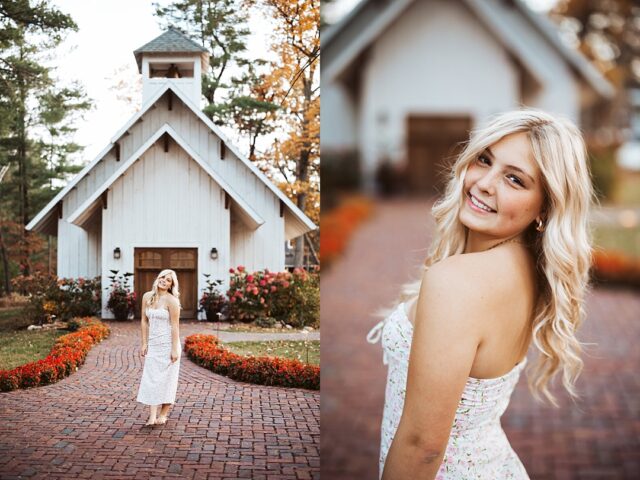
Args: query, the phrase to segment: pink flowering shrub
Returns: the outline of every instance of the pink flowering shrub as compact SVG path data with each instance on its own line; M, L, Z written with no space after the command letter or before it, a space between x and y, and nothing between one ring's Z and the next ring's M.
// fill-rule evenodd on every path
M319 321L319 288L317 274L310 274L302 269L297 268L292 272L272 272L266 269L250 273L242 266L230 270L231 275L229 288L227 295L229 300L228 307L228 316L234 321L250 322L261 319L272 318L282 321L295 327L301 327L307 325L317 325Z

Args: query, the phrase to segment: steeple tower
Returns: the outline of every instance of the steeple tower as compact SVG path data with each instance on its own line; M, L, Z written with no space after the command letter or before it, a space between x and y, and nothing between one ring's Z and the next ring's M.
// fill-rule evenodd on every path
M170 27L167 31L133 52L139 69L143 77L143 105L163 86L168 82L179 90L193 102L196 107L200 108L201 98L201 80L202 72L208 68L209 54L205 48L201 46L174 27Z

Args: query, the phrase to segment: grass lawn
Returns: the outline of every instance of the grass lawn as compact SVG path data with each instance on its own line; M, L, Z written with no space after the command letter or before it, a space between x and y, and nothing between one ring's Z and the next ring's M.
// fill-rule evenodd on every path
M611 226L596 226L594 233L594 242L597 247L609 251L616 251L624 253L631 257L640 258L640 228L626 228Z
M9 307L7 308L0 308L0 333L4 334L6 332L12 332L19 329L25 329L29 326L30 322L22 313L22 307Z
M640 172L622 169L617 172L615 184L612 194L612 199L616 204L640 206Z
M295 328L291 329L286 328L264 327L260 327L254 324L248 323L227 323L223 322L220 327L220 331L231 332L248 332L271 333L288 333L299 332L303 330ZM216 322L210 324L215 331L216 329Z
M307 364L307 354L304 341L290 340L269 340L271 341L251 342L246 341L240 342L232 342L224 343L224 346L233 352L242 355L267 356L283 357L285 358L296 359ZM320 365L320 341L316 340L310 340L306 342L308 345L308 363L312 365Z
M57 338L70 332L64 330L30 331L25 328L31 323L23 317L21 308L0 309L0 370L9 369L44 358L48 355Z

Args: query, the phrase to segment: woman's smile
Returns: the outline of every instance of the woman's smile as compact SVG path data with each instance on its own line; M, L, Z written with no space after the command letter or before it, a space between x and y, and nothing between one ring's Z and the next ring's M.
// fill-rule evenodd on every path
M484 203L479 200L469 192L467 194L467 202L471 208L475 211L483 213L498 213L492 209Z

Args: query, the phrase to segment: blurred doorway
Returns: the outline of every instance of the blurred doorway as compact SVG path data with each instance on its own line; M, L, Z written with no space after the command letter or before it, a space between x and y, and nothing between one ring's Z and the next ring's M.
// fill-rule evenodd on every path
M467 141L472 124L471 116L446 116L410 115L407 120L408 128L408 161L405 173L406 185L409 192L430 195L441 195L444 190L448 171L455 157L462 149L461 143Z

